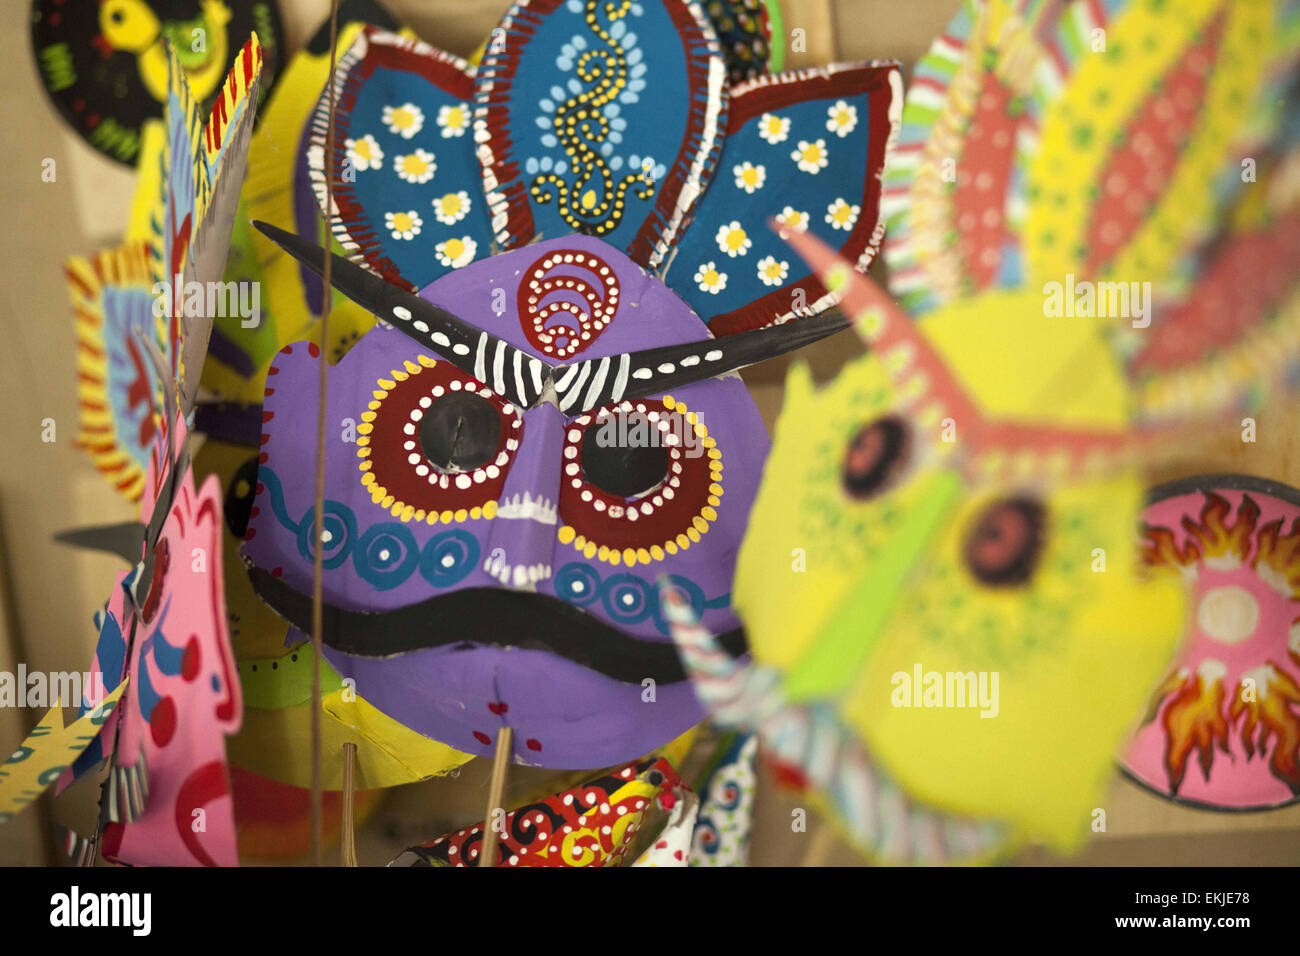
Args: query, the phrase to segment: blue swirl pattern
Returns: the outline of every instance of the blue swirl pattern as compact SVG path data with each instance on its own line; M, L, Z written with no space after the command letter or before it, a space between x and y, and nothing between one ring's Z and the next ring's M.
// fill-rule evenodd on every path
M416 571L435 588L448 588L465 579L477 564L480 552L477 538L460 528L435 535L421 548L410 529L398 522L384 522L372 525L359 533L357 519L352 510L339 501L328 499L324 502L323 536L326 547L322 560L323 567L332 571L350 559L357 576L381 592L401 586ZM282 483L273 470L264 465L259 468L258 479L267 489L273 514L280 525L295 536L299 553L307 561L315 560L311 546L315 520L315 508L310 506L299 520L289 514L284 500Z

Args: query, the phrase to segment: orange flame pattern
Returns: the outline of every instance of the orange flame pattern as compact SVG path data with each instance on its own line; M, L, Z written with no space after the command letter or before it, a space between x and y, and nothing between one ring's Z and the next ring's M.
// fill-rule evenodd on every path
M1270 760L1270 771L1289 786L1293 794L1300 796L1300 721L1295 710L1300 704L1300 686L1283 670L1270 662L1243 680L1253 677L1257 685L1254 689L1253 700L1245 700L1240 687L1230 706L1229 715L1233 723L1244 717L1240 732L1240 738L1248 758L1265 753L1270 735L1276 740Z
M1230 730L1239 725L1239 738L1248 759L1267 753L1269 738L1275 741L1269 761L1270 771L1300 796L1300 684L1282 667L1271 662L1231 683L1233 693L1229 702L1227 675L1203 664L1195 674L1183 669L1170 672L1154 692L1144 723L1155 719L1165 701L1169 701L1161 721L1165 737L1165 768L1171 793L1177 795L1193 751L1208 781L1216 747L1228 755ZM1143 525L1142 559L1146 565L1190 568L1205 560L1220 568L1244 564L1254 550L1250 565L1261 578L1291 600L1300 601L1300 519L1295 519L1286 534L1282 518L1256 529L1261 512L1255 501L1243 493L1234 522L1230 503L1222 496L1208 490L1198 520L1184 515L1181 525L1188 537L1181 549L1171 528ZM1290 647L1287 654L1300 667L1300 648ZM1245 693L1248 679L1255 683L1250 700Z
M1224 716L1225 687L1218 676L1208 678L1200 672L1188 676L1174 695L1161 720L1165 731L1165 765L1171 793L1176 795L1185 775L1188 760L1193 750L1197 751L1202 772L1207 781L1213 764L1215 744L1226 754L1228 750L1229 725Z
M1204 492L1206 500L1198 521L1184 515L1181 523L1189 538L1180 550L1171 529L1144 524L1143 532L1146 539L1142 547L1142 557L1148 565L1171 565L1190 567L1205 559L1235 558L1235 563L1244 562L1250 553L1251 541L1260 513L1258 505L1247 495L1243 495L1235 523L1230 521L1231 506L1225 498L1213 492Z
M1200 542L1203 559L1234 557L1238 563L1246 560L1251 548L1251 538L1260 514L1259 506L1247 495L1243 495L1235 524L1227 523L1231 508L1227 500L1212 492L1205 492L1206 503L1201 512L1199 523L1184 515L1182 524L1185 531Z
M1193 567L1199 560L1201 555L1199 547L1195 541L1189 540L1183 550L1178 547L1174 534L1169 528L1147 525L1143 525L1143 532L1145 539L1141 547L1141 558L1147 566L1171 565L1179 567Z
M1141 721L1142 725L1150 724L1158 716L1161 705L1166 697L1180 688L1187 679L1187 671L1182 668L1169 671L1151 695L1148 704L1148 708Z
M1300 600L1300 517L1293 521L1290 533L1282 535L1283 518L1272 522L1260 529L1256 554L1252 566L1258 570L1262 564L1270 569L1275 575L1263 575L1264 579L1275 586L1282 581L1289 590L1283 594L1293 600Z

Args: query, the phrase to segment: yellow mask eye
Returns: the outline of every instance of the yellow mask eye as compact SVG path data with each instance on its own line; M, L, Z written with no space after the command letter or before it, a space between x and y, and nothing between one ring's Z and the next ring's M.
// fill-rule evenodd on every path
M863 426L851 438L845 453L842 471L842 482L845 490L853 499L864 500L875 496L893 484L911 457L912 443L910 428L899 416L889 415L877 419Z

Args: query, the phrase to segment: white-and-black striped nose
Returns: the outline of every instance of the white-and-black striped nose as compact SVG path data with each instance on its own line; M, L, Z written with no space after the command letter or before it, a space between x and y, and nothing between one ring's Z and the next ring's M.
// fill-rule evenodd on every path
M800 348L847 328L850 323L838 312L727 336L554 365L533 356L440 307L390 283L341 256L332 253L331 285L380 319L386 321L467 374L526 410L543 401L553 401L568 417L628 399L654 395L743 368ZM264 222L253 222L257 229L320 276L323 272L325 249Z

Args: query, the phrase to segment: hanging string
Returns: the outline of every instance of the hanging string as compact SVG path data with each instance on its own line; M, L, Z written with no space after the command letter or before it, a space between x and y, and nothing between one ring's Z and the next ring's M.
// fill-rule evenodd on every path
M343 768L342 818L341 833L341 862L344 867L354 867L358 866L355 843L355 773L357 745L350 741L342 744Z
M323 621L323 534L324 476L327 404L327 352L329 315L332 302L331 267L332 256L325 254L322 277L323 295L319 334L319 367L317 445L315 477L314 528L312 603L312 641L313 647L311 729L311 795L310 800L313 865L323 866L323 832L321 746L321 668ZM330 0L330 66L327 84L329 104L325 154L327 159L325 210L333 210L333 172L331 167L335 141L336 86L335 81L338 32L338 0ZM327 221L326 248L328 253L330 229Z
M488 806L484 821L483 837L477 864L480 868L491 868L497 864L499 832L497 828L498 814L504 801L504 789L511 756L513 751L513 729L508 726L502 726L498 735L490 781Z

